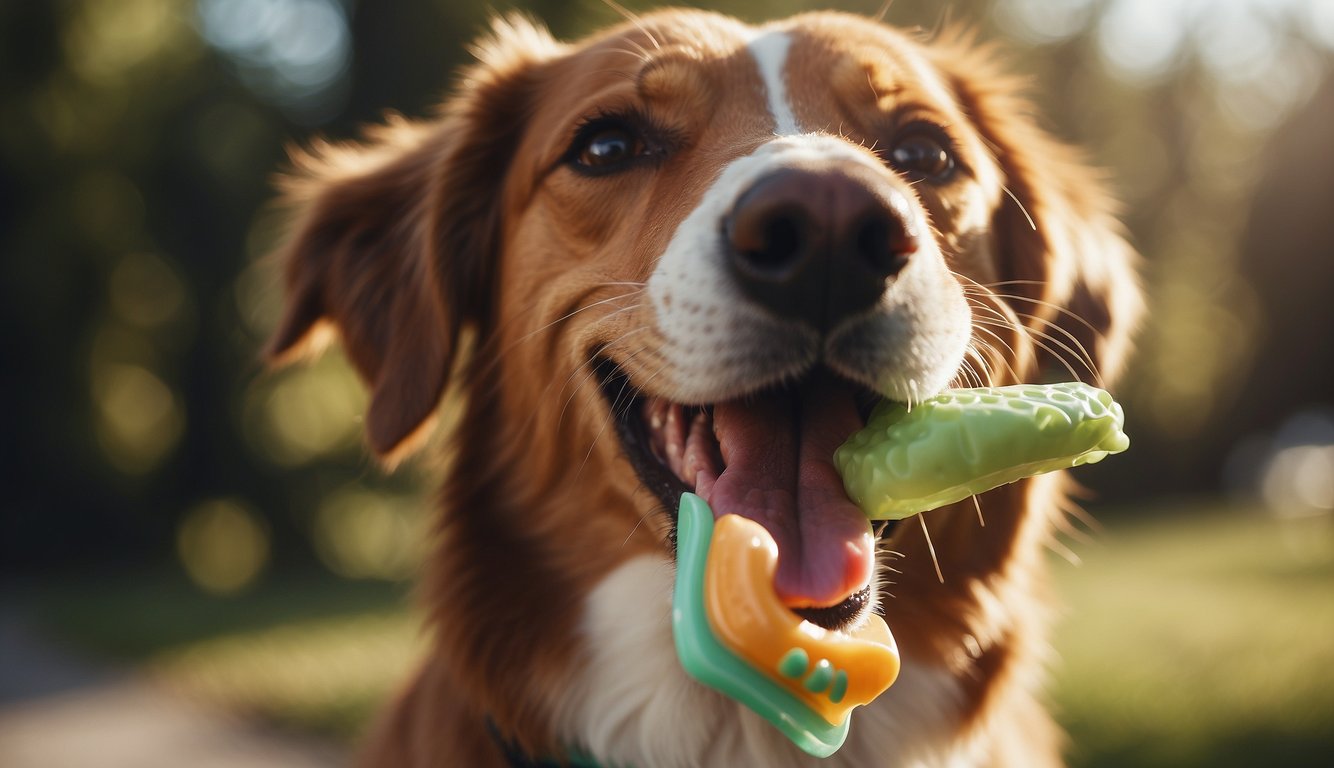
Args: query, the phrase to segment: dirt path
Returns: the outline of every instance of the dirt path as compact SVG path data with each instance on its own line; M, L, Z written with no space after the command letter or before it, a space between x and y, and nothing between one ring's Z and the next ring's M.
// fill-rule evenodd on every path
M46 642L15 613L0 606L0 766L7 768L219 768L331 768L346 763L339 749L263 728L228 715L206 709L128 673L100 668Z

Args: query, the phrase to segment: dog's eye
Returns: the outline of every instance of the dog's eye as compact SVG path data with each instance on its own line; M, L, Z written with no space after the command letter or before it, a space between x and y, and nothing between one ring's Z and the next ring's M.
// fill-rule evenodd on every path
M572 156L578 165L589 170L610 171L623 166L644 153L643 143L633 131L622 125L593 126L577 139Z
M889 161L893 167L909 175L939 183L948 180L955 169L955 160L949 141L938 129L922 126L910 128L902 134L889 153Z

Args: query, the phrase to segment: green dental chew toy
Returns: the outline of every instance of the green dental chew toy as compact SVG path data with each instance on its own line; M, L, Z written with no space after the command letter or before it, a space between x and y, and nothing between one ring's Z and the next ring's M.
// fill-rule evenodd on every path
M882 618L873 614L855 629L832 632L803 620L780 603L771 585L779 554L773 540L759 523L734 515L715 516L703 498L687 493L682 496L678 521L677 572L673 602L673 629L678 656L687 673L761 714L808 754L824 757L839 749L848 733L850 710L875 699L894 682L899 670L898 650ZM944 506L1025 477L1094 462L1128 447L1121 409L1105 391L1080 383L951 390L909 408L899 403L882 402L865 426L836 451L834 461L850 497L871 519L895 519Z
M881 402L865 426L836 451L834 461L850 498L872 519L897 519L944 506L1019 479L1097 461L1126 449L1130 442L1122 430L1123 410L1106 391L1079 382L1071 383L949 390L909 409L901 403Z

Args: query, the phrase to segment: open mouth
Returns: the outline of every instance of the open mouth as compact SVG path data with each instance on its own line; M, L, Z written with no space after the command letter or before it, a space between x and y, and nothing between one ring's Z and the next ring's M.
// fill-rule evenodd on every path
M879 396L820 367L796 381L737 398L705 405L686 405L640 393L614 363L604 359L600 367L603 389L613 411L625 450L642 483L675 515L682 492L692 491L708 502L716 517L734 513L760 523L775 540L780 555L774 587L778 596L790 609L816 624L833 629L852 624L871 607L877 534L864 514L848 497L831 461L836 448L862 426Z

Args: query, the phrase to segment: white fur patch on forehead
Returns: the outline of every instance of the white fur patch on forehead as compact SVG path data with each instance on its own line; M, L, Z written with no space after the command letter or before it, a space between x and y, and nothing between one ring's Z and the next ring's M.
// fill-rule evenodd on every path
M797 135L800 131L792 106L788 99L784 72L792 38L784 31L766 31L758 34L749 41L747 47L758 66L767 92L769 109L775 121L775 134L781 136Z

